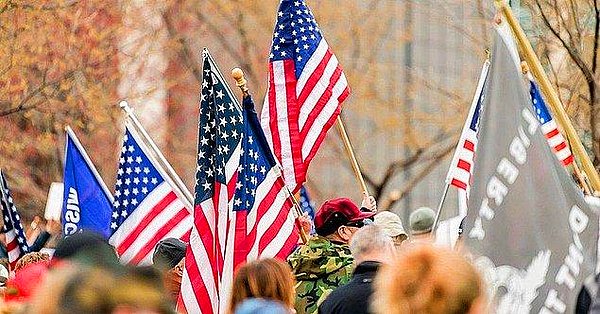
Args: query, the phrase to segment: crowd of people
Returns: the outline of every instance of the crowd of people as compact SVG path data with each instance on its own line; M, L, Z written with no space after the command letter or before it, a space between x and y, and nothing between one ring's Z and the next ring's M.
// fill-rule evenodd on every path
M247 263L236 270L230 299L225 314L264 313L484 313L486 304L483 283L476 270L461 253L433 245L432 229L436 213L428 208L418 208L410 215L408 233L397 215L387 211L377 212L375 200L371 197L365 197L360 208L347 198L339 198L326 201L317 212L313 221L302 219L304 232L315 231L284 261L272 258L265 258ZM54 251L26 253L12 268L4 258L0 263L4 300L0 309L0 313L175 313L183 271L187 244L178 239L168 238L158 243L153 254L153 266L135 267L121 265L112 247L99 235L83 232L58 240ZM56 238L58 227L49 222L40 234L47 240Z

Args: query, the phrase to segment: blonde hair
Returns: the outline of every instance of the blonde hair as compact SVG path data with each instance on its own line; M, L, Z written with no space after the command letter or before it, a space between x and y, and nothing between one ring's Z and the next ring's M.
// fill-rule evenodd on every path
M233 282L231 296L229 304L229 313L233 314L237 306L245 300L251 298L260 298L279 301L289 308L293 308L295 296L294 283L293 275L289 266L283 262L273 258L268 258L248 263L240 267L236 272Z
M399 258L393 263L383 267L376 279L373 308L376 313L433 313L456 314L469 312L476 300L481 297L483 290L482 282L479 275L473 266L462 256L456 252L443 248L437 248L427 245L420 245L408 249L400 254Z

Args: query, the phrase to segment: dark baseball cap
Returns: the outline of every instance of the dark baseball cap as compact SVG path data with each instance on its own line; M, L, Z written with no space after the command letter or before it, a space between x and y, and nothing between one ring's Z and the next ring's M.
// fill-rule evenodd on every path
M375 214L374 212L362 211L348 198L337 198L326 201L320 208L316 214L314 220L315 230L318 235L325 236L333 233L341 226L355 223L359 223L366 219L373 217Z
M187 244L186 243L176 238L167 238L158 242L155 248L153 256L153 263L158 267L166 267L169 269L173 268L185 257Z

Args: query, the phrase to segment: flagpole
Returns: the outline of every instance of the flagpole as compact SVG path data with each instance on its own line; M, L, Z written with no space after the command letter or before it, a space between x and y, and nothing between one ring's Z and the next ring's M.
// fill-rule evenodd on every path
M287 198L291 200L294 209L295 223L299 231L300 237L303 244L305 244L308 242L308 238L299 220L299 219L303 214L299 203L295 197L291 192L287 185L284 185L288 196ZM238 86L242 92L244 97L249 96L249 90L247 86L247 80L245 79L243 71L239 68L234 68L231 73L236 82L236 86ZM281 176L281 166L277 163L276 167L278 171L278 175Z
M369 196L370 194L361 171L350 140L345 128L345 126L340 114L337 118L336 122L337 128L349 158L355 175L361 187L363 194Z
M439 223L440 218L443 205L447 196L449 190L450 184L446 183L442 197L438 206L433 226L432 227L431 237L435 237L435 233Z
M173 182L177 188L181 191L182 195L188 203L187 205L191 208L192 204L194 204L192 195L187 188L181 179L176 173L170 164L161 152L157 146L141 124L133 112L133 109L128 105L127 101L124 100L119 103L120 108L124 110L128 117L133 123L136 128L143 137L145 141L155 153L161 166L165 168L168 176Z
M71 139L80 152L85 161L88 165L91 171L98 182L103 191L110 201L112 206L114 199L112 194L109 190L105 183L98 172L87 153L79 141L77 137L73 131L70 126L66 126L65 131L67 132L67 136ZM66 161L66 150L65 152L65 163Z
M573 153L580 159L584 171L589 179L594 192L600 192L600 177L588 155L561 103L560 99L551 84L542 66L524 32L513 14L511 9L504 0L495 0L496 5L505 17L510 26L517 41L523 52L525 58L531 69L532 74L534 75L547 99L551 109L568 137L572 142Z

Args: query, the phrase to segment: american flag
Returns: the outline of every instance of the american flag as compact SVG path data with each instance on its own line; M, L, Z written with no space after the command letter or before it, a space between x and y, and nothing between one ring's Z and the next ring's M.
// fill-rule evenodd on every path
M287 257L298 241L298 234L295 228L292 204L288 199L289 193L263 135L250 98L243 100L247 109L242 110L232 94L209 54L205 50L204 55L203 79L200 110L200 123L194 224L186 257L179 307L190 313L217 313L224 310L229 297L234 271L239 264L261 257Z
M321 33L312 13L303 0L282 0L279 8L270 56L268 86L261 117L261 122L267 139L277 159L281 162L286 183L295 194L304 181L308 167L330 128L335 122L341 110L341 105L350 93L346 78L336 58Z
M446 178L446 183L466 192L467 196L470 189L470 184L474 163L480 114L482 109L481 107L484 97L484 87L489 69L489 61L485 61L479 79L475 95L473 100L454 155Z
M4 225L1 232L4 233L6 238L6 245L8 254L8 258L11 268L13 268L20 257L29 252L24 230L16 207L14 203L3 172L0 170L0 191L1 195L0 200L2 208L2 212L4 219Z
M192 224L191 208L187 208L180 191L175 188L166 172L154 159L149 147L145 145L134 126L128 121L126 125L124 139L120 157L115 190L111 226L113 233L109 241L115 248L122 262L137 265L149 265L156 244L163 239L173 237L188 240Z
M227 240L233 241L233 237L227 238L229 215L229 205L235 193L244 126L241 111L237 102L206 49L203 52L203 78L200 103L198 148L194 210L194 222L190 239L190 244L186 253L185 268L182 279L180 300L178 307L190 313L218 313L220 284L224 266L225 245Z
M574 158L564 138L558 129L557 125L551 115L534 81L530 79L530 95L537 117L541 124L541 129L546 138L548 143L557 157L565 167L573 163Z
M262 257L278 257L284 261L298 243L299 234L296 228L290 191L286 187L279 168L271 152L257 117L251 97L247 95L244 99L243 119L244 123L244 133L242 143L241 158L233 204L234 217L230 219L229 235L234 237L233 245L228 245L225 256L225 270L222 276L220 303L222 310L229 299L230 290L233 278L233 271L242 263Z

